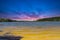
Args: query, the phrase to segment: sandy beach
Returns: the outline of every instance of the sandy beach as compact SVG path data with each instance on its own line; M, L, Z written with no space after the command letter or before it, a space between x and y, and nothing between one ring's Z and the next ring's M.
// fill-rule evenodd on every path
M60 27L14 27L10 26L12 27L9 27L5 28L7 27L0 29L4 31L2 32L0 32L0 35L2 35L7 32L9 32L14 35L16 36L20 36L24 37L20 40L60 40Z

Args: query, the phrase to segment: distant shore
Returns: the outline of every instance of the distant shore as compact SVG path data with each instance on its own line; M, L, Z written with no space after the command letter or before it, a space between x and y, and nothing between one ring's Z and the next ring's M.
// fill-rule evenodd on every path
M60 21L60 17L50 17L50 18L37 19L36 21L33 21L33 22L37 22L37 21L46 21L47 22L47 21ZM29 21L23 21L21 20L22 21L12 20L12 19L0 18L0 22L29 22ZM30 22L32 22L30 21Z

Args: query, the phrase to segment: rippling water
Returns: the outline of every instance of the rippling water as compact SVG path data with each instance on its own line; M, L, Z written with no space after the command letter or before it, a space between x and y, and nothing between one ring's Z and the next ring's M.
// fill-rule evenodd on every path
M60 40L60 22L0 22L0 31L1 33L0 34L3 35L4 33L6 33L6 32L11 32L13 34L17 36L18 35L18 36L21 36L25 38L22 38L22 40ZM4 28L1 28L1 27L7 27L7 28L4 29ZM15 26L19 28L15 29ZM10 28L11 25L13 28ZM23 27L20 27L20 26L23 26ZM27 26L26 29L25 26ZM37 28L37 26L40 26ZM32 28L30 28L32 26ZM35 26L36 26L36 29ZM46 27L46 26L48 26ZM19 27L18 26L19 26ZM56 26L56 27L55 26ZM9 27L9 28L8 27ZM2 32L1 32L2 31Z
M0 27L5 26L45 26L43 27L48 26L60 26L60 22L0 22Z

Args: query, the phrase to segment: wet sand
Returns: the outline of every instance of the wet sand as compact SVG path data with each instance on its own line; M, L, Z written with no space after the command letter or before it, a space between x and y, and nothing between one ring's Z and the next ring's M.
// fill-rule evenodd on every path
M9 27L5 28L7 27L0 29L4 31L2 32L0 32L0 35L2 35L7 32L12 32L10 33L17 36L21 36L24 37L20 40L60 40L60 27L59 26L53 27L14 27L10 26L12 27Z

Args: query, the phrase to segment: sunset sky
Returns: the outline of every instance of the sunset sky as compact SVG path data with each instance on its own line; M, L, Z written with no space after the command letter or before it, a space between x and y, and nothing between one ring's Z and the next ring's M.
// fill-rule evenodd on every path
M51 17L60 16L60 0L0 0L0 18L9 18L9 19L21 21L21 20L26 21L32 21L43 18Z

